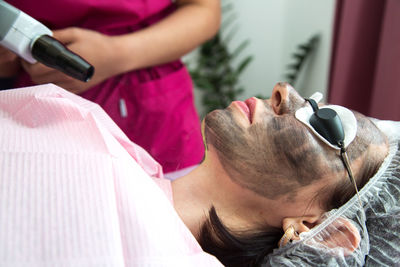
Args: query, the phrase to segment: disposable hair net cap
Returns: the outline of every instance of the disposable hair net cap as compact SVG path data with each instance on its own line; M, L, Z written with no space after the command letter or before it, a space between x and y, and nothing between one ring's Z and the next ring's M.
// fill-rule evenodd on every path
M338 209L332 210L326 213L320 223L309 231L300 234L300 240L292 242L281 248L275 250L265 258L264 266L391 266L400 266L400 163L400 152L399 148L400 142L400 122L372 120L388 138L390 148L387 156L377 172L359 192L363 208L361 208L356 195L352 197L349 201ZM346 235L350 230L356 235Z

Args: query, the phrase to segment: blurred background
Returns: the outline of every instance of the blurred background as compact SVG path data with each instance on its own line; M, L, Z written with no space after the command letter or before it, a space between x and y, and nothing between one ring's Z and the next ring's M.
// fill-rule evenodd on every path
M303 97L307 97L318 90L325 95L324 101L345 106L367 115L383 119L400 120L400 0L394 0L263 0L241 1L222 0L223 12L223 20L221 30L215 38L184 58L190 70L196 86L196 105L201 115L215 108L224 107L234 99L244 100L252 96L269 97L276 82L289 81Z
M184 57L184 61L187 65L194 81L196 106L202 117L209 111L218 108L225 108L233 100L244 100L252 96L268 98L276 82L285 81L291 83L302 96L307 97L318 91L325 95L323 101L344 106L370 116L381 119L400 120L400 0L260 0L244 1L222 0L222 26L216 37ZM13 84L8 80L1 80L0 85L9 89Z

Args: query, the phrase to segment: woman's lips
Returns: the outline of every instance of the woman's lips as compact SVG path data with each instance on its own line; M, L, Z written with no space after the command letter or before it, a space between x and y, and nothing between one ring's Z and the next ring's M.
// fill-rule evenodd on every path
M245 101L246 104L248 108L250 115L249 113L249 118L250 122L253 122L253 119L255 111L257 100L255 97L252 97L246 100Z
M241 101L233 101L233 103L237 105L244 113L246 117L247 117L251 124L251 114L250 110L248 106L245 102Z
M234 101L233 103L237 104L241 110L242 110L249 120L251 124L253 122L253 118L256 104L257 101L255 97L253 97L243 101Z

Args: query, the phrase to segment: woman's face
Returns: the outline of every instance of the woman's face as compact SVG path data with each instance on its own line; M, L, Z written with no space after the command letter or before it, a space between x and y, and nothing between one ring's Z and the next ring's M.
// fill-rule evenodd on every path
M297 109L308 104L289 84L277 84L274 88L272 97L266 101L255 98L250 98L244 102L236 101L224 110L217 110L207 115L205 119L206 142L215 148L224 167L234 181L265 197L272 199L289 191L294 191L300 187L306 186L328 174L337 167L343 168L338 158L339 166L327 164L326 158L337 158L335 151L330 149L316 138L310 130L295 118L294 114Z
M214 147L222 165L226 172L233 181L255 193L260 197L260 201L268 201L269 208L264 211L280 214L303 215L306 209L314 209L315 213L323 213L317 202L313 207L311 202L320 189L331 183L332 173L338 169L342 170L343 166L335 152L316 138L307 127L296 119L294 114L297 109L308 104L289 84L279 83L274 88L271 98L267 100L251 98L244 102L236 101L224 110L217 110L207 115L205 119L205 134L207 145ZM282 200L292 203L283 209Z

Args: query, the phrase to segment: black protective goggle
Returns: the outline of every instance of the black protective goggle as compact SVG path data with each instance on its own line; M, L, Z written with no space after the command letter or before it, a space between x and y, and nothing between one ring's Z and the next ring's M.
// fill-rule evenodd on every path
M317 132L323 137L330 143L340 148L340 156L342 161L349 176L350 181L354 186L360 202L361 207L362 205L358 193L357 185L353 176L345 146L344 145L344 137L345 137L342 123L336 111L332 109L328 108L319 109L317 102L311 98L304 99L309 102L314 112L310 118L309 122L316 132Z

